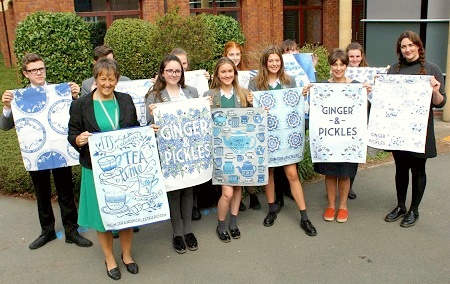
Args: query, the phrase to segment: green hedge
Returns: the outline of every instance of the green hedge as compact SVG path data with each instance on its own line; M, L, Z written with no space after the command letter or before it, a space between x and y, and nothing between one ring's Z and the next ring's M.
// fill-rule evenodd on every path
M143 79L153 77L159 62L159 54L154 48L156 44L155 39L156 33L156 29L155 25L149 22L138 19L119 19L114 21L107 31L104 39L106 45L114 50L114 56L118 63L121 70L121 74L132 79Z
M313 53L317 55L318 55L318 62L315 67L317 73L318 79L319 82L323 80L331 78L330 77L330 67L328 63L328 57L329 53L328 51L323 45L311 44L306 43L303 47L300 48L300 52L305 53Z
M26 17L23 21L19 23L16 29L16 35L14 43L14 51L17 58L17 64L23 85L28 84L28 80L22 75L21 68L21 60L25 53L36 53L40 55L44 58L48 72L47 73L47 81L57 83L72 81L80 83L91 76L92 56L92 49L88 24L74 13L64 13L36 12Z

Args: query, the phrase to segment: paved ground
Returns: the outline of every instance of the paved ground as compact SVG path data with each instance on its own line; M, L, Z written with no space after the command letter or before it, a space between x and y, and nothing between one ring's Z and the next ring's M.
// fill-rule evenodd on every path
M399 222L385 223L384 216L396 206L394 183L394 166L392 162L359 171L355 184L358 199L349 202L350 219L344 224L323 221L322 216L326 201L323 182L312 183L304 186L309 216L318 231L318 237L308 237L299 227L299 214L293 201L288 199L274 226L267 228L261 224L268 210L266 203L260 211L248 210L239 215L238 223L243 237L228 244L221 243L215 234L216 216L215 209L204 210L202 219L193 223L194 232L199 240L199 250L181 255L174 252L171 246L171 227L169 221L141 227L141 232L135 234L133 247L134 257L140 268L138 276L127 273L123 265L119 265L124 283L134 282L149 283L450 283L450 226L448 220L450 213L449 198L450 170L450 141L446 142L450 135L450 124L437 121L436 128L440 153L437 158L429 160L427 164L428 181L426 193L420 209L420 220L416 226L409 228L400 228ZM0 196L0 283L109 283L113 281L106 276L103 257L94 231L89 230L83 234L95 242L92 248L82 248L64 243L64 238L58 239L35 251L29 250L27 245L37 237L40 230L37 218L36 203L29 200ZM59 215L59 208L56 204L54 208L57 215L57 230L62 231ZM116 259L120 262L120 249L117 242L115 247ZM259 199L264 202L265 196L260 193Z

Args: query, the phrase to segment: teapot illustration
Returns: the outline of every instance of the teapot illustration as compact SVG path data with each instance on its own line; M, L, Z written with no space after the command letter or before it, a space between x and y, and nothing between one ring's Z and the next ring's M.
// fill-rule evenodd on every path
M226 118L227 117L223 116L223 111L217 111L212 114L212 118L214 123L214 125L219 126L224 126L226 123Z
M244 161L242 168L239 166L237 166L238 171L240 172L242 176L247 177L252 177L256 171L257 167L250 162L251 161L246 161L245 163Z
M253 118L254 122L257 123L261 123L263 121L263 117L262 115L258 113L259 114L256 114Z
M235 153L240 154L245 153L245 152L254 148L256 144L256 138L254 137L248 137L245 132L240 131L238 131L233 134L228 139L224 136L223 135L223 140L224 144L228 147Z

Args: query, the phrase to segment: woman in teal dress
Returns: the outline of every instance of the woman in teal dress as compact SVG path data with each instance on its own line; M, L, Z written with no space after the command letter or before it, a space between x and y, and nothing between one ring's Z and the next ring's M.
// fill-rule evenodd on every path
M111 231L106 231L103 225L98 204L95 187L89 150L88 139L91 133L108 131L135 126L139 126L135 107L131 98L128 94L120 93L114 91L120 75L117 63L113 59L103 58L94 63L93 74L97 87L88 95L73 102L70 108L69 133L68 139L70 143L80 154L79 158L82 170L78 221L79 225L97 230L97 236L104 255L107 274L110 278L117 280L122 277L113 254L113 237ZM138 274L138 267L131 255L131 251L133 232L132 228L119 230L122 253L122 261L125 265L128 272Z

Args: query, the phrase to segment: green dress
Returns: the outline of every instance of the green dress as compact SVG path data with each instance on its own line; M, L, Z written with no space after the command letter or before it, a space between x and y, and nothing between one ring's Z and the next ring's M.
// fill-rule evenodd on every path
M81 226L94 229L101 232L106 232L101 217L96 193L95 189L94 178L92 169L82 167L82 172L79 204L78 213L78 224ZM113 130L112 126L105 114L100 104L97 100L94 100L94 112L97 124L102 132ZM103 101L103 103L105 108L112 120L116 122L115 115L116 104L114 100Z

